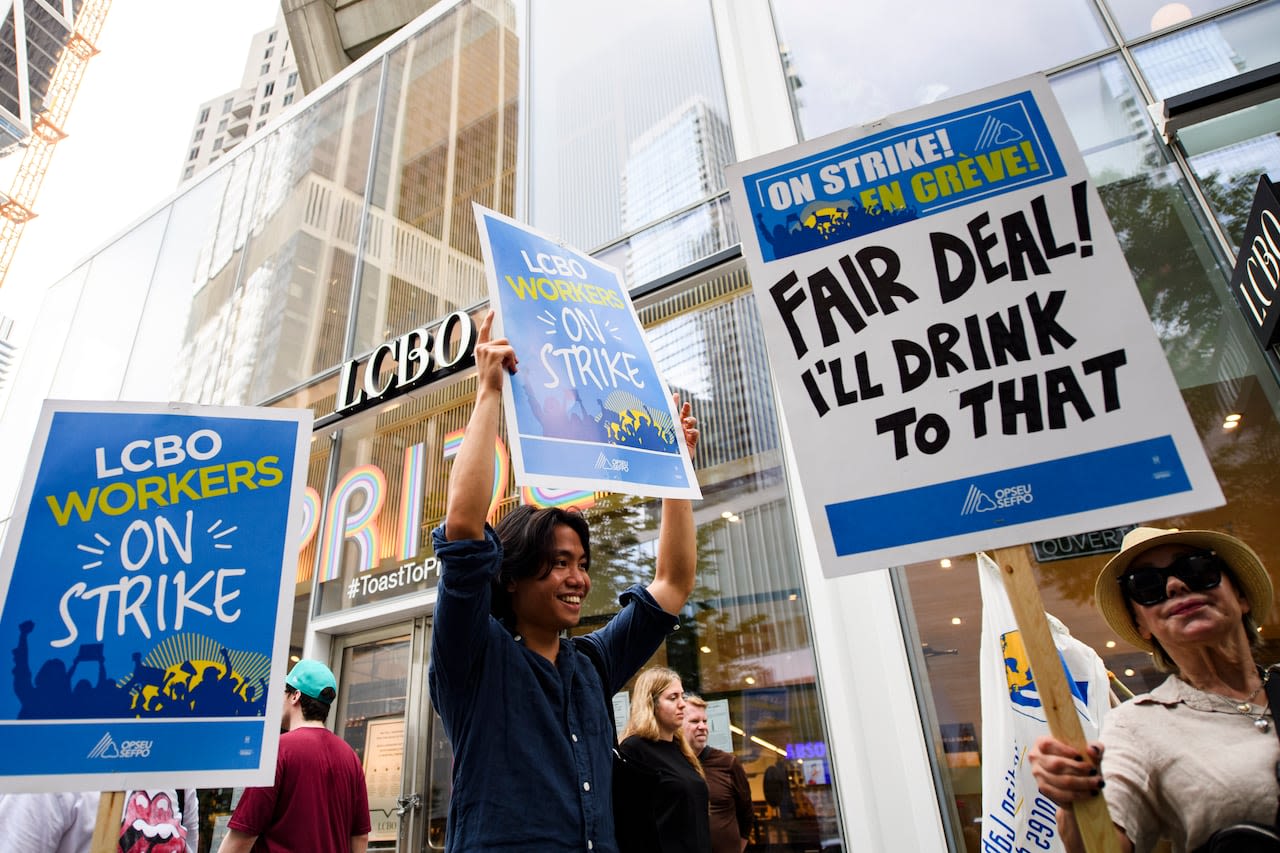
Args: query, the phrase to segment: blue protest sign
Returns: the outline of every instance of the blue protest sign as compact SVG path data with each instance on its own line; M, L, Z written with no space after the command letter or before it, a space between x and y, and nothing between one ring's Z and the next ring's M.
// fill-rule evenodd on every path
M310 416L308 411L47 401L0 564L0 640L14 657L13 678L0 685L0 790L23 791L165 786L192 782L213 786L269 783L273 774L292 598L293 543L300 530L291 511L303 491Z
M668 387L658 370L620 273L505 216L477 206L476 212L490 283L491 304L497 312L493 335L508 337L521 363L504 396L516 483L520 485L621 492L658 497L701 498Z

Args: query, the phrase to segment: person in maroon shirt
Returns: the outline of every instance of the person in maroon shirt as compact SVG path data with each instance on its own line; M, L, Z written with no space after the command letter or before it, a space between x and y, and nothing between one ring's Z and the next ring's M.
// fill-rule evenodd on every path
M330 669L315 660L299 660L286 679L282 727L287 730L280 738L274 787L246 788L229 822L229 832L218 853L366 853L370 824L366 784L360 760L348 744L325 727L325 721L336 694L337 683Z
M711 842L713 853L744 853L754 824L751 793L745 771L736 755L707 746L709 733L706 701L697 695L685 692L684 699L686 706L683 724L684 738L690 745L702 764L709 793Z

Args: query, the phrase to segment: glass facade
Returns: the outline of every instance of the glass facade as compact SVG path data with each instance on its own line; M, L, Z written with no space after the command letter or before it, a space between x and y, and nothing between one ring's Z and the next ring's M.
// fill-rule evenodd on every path
M439 5L284 116L51 288L12 395L310 407L320 424L312 440L295 588L292 655L327 656L341 676L343 701L330 723L358 749L378 798L374 849L440 850L449 798L450 750L423 690L436 577L428 532L443 518L446 477L471 408L475 379L465 373L349 417L337 414L341 365L458 310L479 318L487 293L472 203L524 220L626 271L660 368L701 420L698 584L675 633L656 657L711 702L725 740L746 766L757 817L749 850L892 849L904 824L926 840L900 848L982 850L973 819L982 813L978 655L981 603L971 554L829 582L823 578L788 460L785 420L778 413L758 315L728 204L723 167L742 157L727 94L736 70L722 66L723 43L741 22L734 2L546 3L467 0ZM807 138L1033 71L1047 70L1227 498L1224 508L1155 524L1228 528L1266 555L1276 552L1280 399L1276 355L1258 350L1225 287L1257 174L1280 177L1274 100L1193 124L1166 143L1149 119L1149 104L1275 61L1279 0L1228 5L1075 0L987 4L980 15L958 4L846 4L773 0L770 36L794 100L778 117ZM608 620L622 588L653 575L657 503L602 493L555 495L515 486L504 437L496 446L495 517L520 504L569 500L589 514L594 536L593 584L581 631ZM1045 604L1135 692L1154 683L1150 658L1113 637L1091 606L1092 580L1105 554L1037 563ZM36 417L9 406L0 439L26 443ZM223 813L231 796L207 797Z

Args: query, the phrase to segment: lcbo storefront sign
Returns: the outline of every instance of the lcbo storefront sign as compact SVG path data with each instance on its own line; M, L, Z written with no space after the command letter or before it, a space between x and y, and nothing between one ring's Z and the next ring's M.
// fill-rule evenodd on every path
M1244 238L1241 243L1231 284L1231 289L1244 316L1260 345L1265 350L1275 345L1280 335L1280 308L1277 304L1277 291L1280 286L1280 204L1276 186L1265 174L1260 178Z
M470 365L475 345L476 331L472 318L466 312L454 312L446 317L433 329L419 328L379 345L365 360L353 359L343 364L334 412L339 415L352 415L462 370ZM388 359L395 362L395 370L386 369Z

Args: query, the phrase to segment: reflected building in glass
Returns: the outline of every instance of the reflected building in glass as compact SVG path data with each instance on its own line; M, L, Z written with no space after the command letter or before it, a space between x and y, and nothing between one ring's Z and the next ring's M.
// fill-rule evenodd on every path
M1140 0L993 2L979 21L954 4L869 0L854 17L835 0L656 0L650 3L441 1L348 64L49 288L0 425L5 446L27 447L42 398L143 400L310 408L315 413L294 589L292 652L329 661L341 680L334 726L363 757L375 816L371 850L441 850L450 794L452 754L424 690L437 578L428 532L444 517L445 483L473 402L475 376L467 370L351 413L343 371L458 312L481 318L488 298L473 204L525 221L624 271L661 370L699 417L698 584L676 631L656 656L708 700L713 743L735 752L748 774L755 815L749 851L983 850L978 647L982 607L972 555L828 580L821 567L773 385L757 308L722 175L726 164L1027 73L1045 70L1102 199L1179 387L1229 502L1224 508L1152 524L1230 528L1268 558L1280 552L1274 519L1280 494L1280 361L1255 345L1227 289L1239 219L1263 169L1276 178L1274 100L1194 117L1165 139L1149 117L1157 101L1231 81L1279 60L1280 0L1228 4L1198 0L1176 21ZM523 504L580 506L593 524L593 587L580 630L592 630L616 613L618 592L653 575L658 503L603 492L566 494L515 485L505 436L499 436L492 517ZM1093 577L1108 555L1094 552L1038 564L1045 604L1135 692L1158 682L1149 657L1114 637L1090 605ZM831 465L858 477L858 448L830 448ZM3 482L7 501L16 495L22 460L10 459ZM629 695L614 696L615 715L624 720ZM316 74L315 56L299 56L299 67Z

